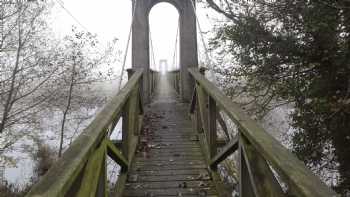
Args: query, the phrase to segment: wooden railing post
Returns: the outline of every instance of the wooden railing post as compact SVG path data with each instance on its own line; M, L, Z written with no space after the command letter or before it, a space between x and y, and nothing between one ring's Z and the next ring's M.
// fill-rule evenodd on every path
M256 197L255 195L256 191L251 180L251 175L249 171L249 166L247 165L245 153L244 149L244 145L243 136L242 137L240 133L239 135L239 180L239 196L242 197Z
M201 124L206 136L207 136L208 126L208 111L207 107L208 101L207 102L208 97L203 88L198 84L196 86L197 94L198 104L199 118L201 122Z
M210 96L207 97L209 97L208 100L208 133L207 137L209 149L209 158L211 159L215 157L217 153L217 143L216 145L217 137L217 130L216 117L217 113L216 104L215 100Z
M208 95L206 91L199 85L197 85L198 97L198 101L200 112L200 116L202 120L202 124L204 127L205 134L207 147L208 147L208 159L210 160L214 158L216 156L217 152L217 125L216 121L217 117L217 108L215 99ZM206 68L200 68L200 73L203 75L205 75ZM217 165L210 166L214 169L216 169Z
M174 89L177 91L177 74L175 73L171 73L171 79L173 82Z
M122 150L124 157L128 160L130 159L128 158L129 152L129 142L130 134L129 129L130 131L129 125L130 127L129 121L130 115L133 115L129 113L130 103L130 97L126 102L123 108L122 117ZM129 69L127 69L128 77L129 80L132 76L134 72L135 71L131 68Z
M176 76L177 90L178 93L180 93L180 85L181 83L180 82L181 78L180 73L179 71Z
M135 72L134 69L130 68L128 70L127 68L128 78L129 79L130 79L134 73Z
M193 124L193 128L199 133L203 133L203 129L200 115L200 111L198 101L197 91L196 88L195 88L193 93L191 106L192 110L191 108L193 119L192 117Z
M76 196L80 197L91 196L107 196L108 191L107 186L106 167L106 153L115 162L119 164L122 168L117 185L121 188L126 179L126 173L129 167L135 152L138 139L133 133L138 127L137 122L143 112L142 103L138 100L140 92L139 90L142 83L143 70L136 70L128 69L129 80L121 90L109 101L92 121L69 147L62 156L50 169L44 177L33 187L27 195L28 197L47 196L51 197L66 196ZM123 118L122 138L121 151L109 138L111 133L120 118ZM141 112L137 112L138 108Z
M101 162L102 162L101 167L101 169L98 182L97 191L97 196L103 197L107 197L108 195L108 191L107 174L107 147L106 142L107 141L103 142L104 149L103 154L103 158ZM107 140L107 139L108 138L104 139Z
M150 88L150 93L152 94L154 91L154 77L155 73L151 70L150 71L150 82L149 80Z
M237 104L233 103L231 99L226 96L213 84L203 76L205 72L205 68L201 68L199 73L196 68L190 68L189 72L196 82L197 103L191 103L191 112L194 113L195 106L199 107L201 121L203 125L207 139L200 139L202 148L206 153L206 156L211 155L214 151L210 150L213 146L215 136L214 133L215 128L213 111L217 112L219 108L225 112L228 118L235 123L239 130L238 134L234 137L213 157L209 163L212 172L216 172L215 167L221 162L225 161L233 152L238 151L239 159L239 196L243 197L270 196L284 196L282 189L277 177L288 186L288 193L294 196L313 197L338 196L335 192L330 189L301 162L275 139L253 120L243 112ZM225 126L219 114L215 113L219 123ZM209 98L209 105L207 99ZM216 102L217 107L214 106Z
M130 115L129 113L130 99L128 99L123 108L122 117L122 152L124 156L128 161L129 159L128 157L129 153L129 134L130 136L129 127L129 121Z
M159 81L159 73L154 73L153 82L153 87L154 91L153 89L154 92L157 86L157 82Z
M177 93L178 91L178 73L174 73L173 76L174 83L174 87Z
M202 75L205 75L205 73L207 69L205 67L201 67L200 66L199 71Z

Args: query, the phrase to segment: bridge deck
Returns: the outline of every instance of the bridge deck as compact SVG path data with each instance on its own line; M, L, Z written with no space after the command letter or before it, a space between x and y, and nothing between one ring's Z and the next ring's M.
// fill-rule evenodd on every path
M182 103L174 90L170 86L165 78L161 78L159 85L152 102L146 109L143 133L129 174L123 196L218 196L215 187L206 168L204 156L201 151L197 136L193 130L188 113L188 104Z

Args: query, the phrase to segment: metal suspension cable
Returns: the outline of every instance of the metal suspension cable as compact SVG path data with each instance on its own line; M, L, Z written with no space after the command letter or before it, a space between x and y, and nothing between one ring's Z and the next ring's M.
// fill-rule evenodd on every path
M82 28L88 32L92 32L90 31L86 28L87 27L83 25L72 13L73 12L71 12L64 6L62 1L60 0L55 0L57 4L59 4L62 9L65 10L65 11L73 20L77 22L77 24L79 24Z
M153 59L153 63L156 68L156 62L154 50L152 36L150 29L149 31L149 39L150 45L151 51L150 49L151 53L151 58Z
M118 87L118 92L121 88L121 85L123 77L125 67L126 63L127 56L130 42L131 38L133 22L134 22L135 13L137 2L137 0L133 0L134 4L133 10L132 13L132 18L130 26L129 35L128 33L128 38L126 46L124 53L123 63L122 64L122 68L119 80Z
M203 34L199 21L196 11L194 1L190 0L191 2L192 7L195 15L196 21L199 31L201 39L205 52L206 58L209 63L209 69L212 69L211 61L208 48L207 47L206 43L205 43Z
M178 48L177 49L178 44L177 46L178 41L179 27L179 22L178 22L176 35L175 42L174 51L173 58L173 62L172 67L175 68L176 64Z

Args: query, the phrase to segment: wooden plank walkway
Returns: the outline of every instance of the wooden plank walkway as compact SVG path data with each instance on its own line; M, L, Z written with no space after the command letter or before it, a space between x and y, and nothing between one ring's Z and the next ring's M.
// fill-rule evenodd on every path
M151 104L146 107L143 133L127 180L123 196L130 197L143 196L141 197L150 196L217 196L216 190L205 164L204 156L201 151L198 139L192 128L191 122L188 113L188 103L182 103L180 99L164 77L162 77L157 90Z

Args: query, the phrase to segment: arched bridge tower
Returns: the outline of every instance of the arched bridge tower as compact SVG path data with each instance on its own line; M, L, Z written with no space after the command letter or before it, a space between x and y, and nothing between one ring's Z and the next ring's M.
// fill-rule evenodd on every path
M180 57L179 55L181 86L180 92L184 101L190 101L192 89L194 84L189 77L188 68L198 66L196 23L196 17L194 7L195 3L194 0L133 0L133 10L135 11L134 16L132 30L132 64L133 68L142 68L146 71L144 76L143 91L145 101L148 102L150 98L149 84L148 83L150 65L149 40L149 13L153 6L161 2L167 2L173 5L179 11L179 41Z

